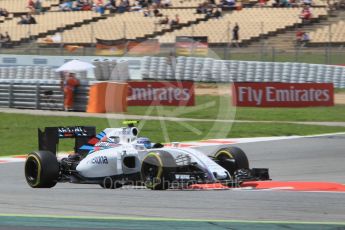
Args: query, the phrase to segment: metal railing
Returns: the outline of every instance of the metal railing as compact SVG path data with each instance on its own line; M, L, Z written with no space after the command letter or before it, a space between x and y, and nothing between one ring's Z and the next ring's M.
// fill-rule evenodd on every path
M15 108L39 109L48 110L64 110L64 96L59 84L42 84L38 82L35 84L7 82L0 82L0 107ZM81 85L77 87L75 92L74 105L74 110L79 111L86 111L87 101L88 103L88 97L89 85Z

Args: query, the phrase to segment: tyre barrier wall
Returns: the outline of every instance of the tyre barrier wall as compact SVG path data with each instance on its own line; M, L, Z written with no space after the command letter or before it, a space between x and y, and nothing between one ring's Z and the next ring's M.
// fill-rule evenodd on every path
M169 62L167 58L163 57L148 57L143 57L141 68L141 74L143 79L152 80L183 80L201 82L222 82L226 83L237 82L268 82L303 83L333 83L335 88L345 88L345 67L341 66L316 64L286 62L268 62L248 61L226 60L219 60L211 58L183 57L179 55L173 63Z
M221 60L210 58L186 57L180 56L173 60L166 57L153 57L149 56L141 57L125 57L121 58L101 56L47 56L27 55L9 55L0 55L0 66L18 66L19 64L25 66L35 66L39 67L50 66L56 68L66 62L75 59L96 64L96 72L89 71L87 80L106 80L106 79L119 81L128 80L141 80L145 79L152 80L185 80L201 82L275 82L306 83L310 82L317 83L334 83L334 88L345 88L345 66L315 64L284 62L267 62L251 61ZM128 66L128 76L114 74L112 77L112 66L122 62ZM15 79L16 76L10 77L5 70L0 72L0 78L6 78ZM42 78L46 76L42 74ZM120 70L115 72L122 72Z
M114 59L95 59L91 62L95 67L94 71L94 75L97 81L105 81L112 80L120 82L125 82L129 80L130 78L128 61L124 60L121 60L117 61Z
M40 109L53 110L64 110L64 96L62 91L60 87L60 81L56 80L8 80L0 79L0 107L15 108ZM77 88L75 92L74 103L74 110L79 111L86 111L87 101L88 103L89 81L81 81L81 84Z

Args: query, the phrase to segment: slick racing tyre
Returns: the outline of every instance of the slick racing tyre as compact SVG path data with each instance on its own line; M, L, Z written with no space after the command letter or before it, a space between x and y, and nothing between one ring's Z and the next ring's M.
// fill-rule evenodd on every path
M240 148L234 147L230 147L228 148L224 148L220 149L216 152L214 156L216 159L219 165L220 165L228 171L233 176L235 172L240 169L249 169L249 164L248 159L246 155Z
M33 188L50 188L56 185L59 174L59 164L55 155L48 151L39 151L37 152L33 152L29 154L25 163L25 177L28 184Z
M172 180L170 175L176 168L176 164L174 158L168 152L164 151L158 151L154 152L149 152L144 158L142 162L141 170L141 174L142 180L146 187L153 190L164 190L169 188L169 185Z

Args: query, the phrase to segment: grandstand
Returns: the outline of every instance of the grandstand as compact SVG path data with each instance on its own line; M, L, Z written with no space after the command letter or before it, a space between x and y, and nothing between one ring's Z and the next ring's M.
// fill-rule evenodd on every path
M65 43L70 44L88 44L96 42L96 38L100 39L111 40L121 39L123 38L132 39L141 38L170 28L164 25L159 25L159 18L151 17L144 17L142 12L129 12L124 14L117 14L107 17L106 19L84 25L64 32L63 37ZM177 13L180 18L180 25L186 25L193 21L204 18L204 15L195 15L193 9L170 9L172 10L163 9L161 11L163 15L167 15L171 18L174 18ZM39 42L44 42L44 39L39 39Z
M28 12L27 3L27 1L23 0L1 0L0 3L0 7L3 8L7 9L11 14L20 15L20 14ZM52 9L50 8L59 4L59 0L44 0L46 1L42 1L42 6L45 10L49 10Z
M280 8L272 7L274 0L268 1L264 7L259 7L256 1L248 1L238 2L239 6L244 5L243 9L231 11L223 11L223 16L217 19L212 17L212 15L196 14L196 7L204 2L203 0L171 0L172 6L160 9L161 14L173 19L177 13L180 18L179 26L159 25L160 17L144 17L142 11L127 12L120 14L107 11L103 14L92 11L79 11L63 12L59 11L59 0L43 0L44 14L34 15L37 24L18 26L19 16L28 12L27 1L21 0L0 0L0 7L6 8L10 13L9 18L0 17L1 33L8 31L14 45L20 45L24 42L36 40L39 44L46 44L52 35L61 34L61 40L49 42L48 47L61 43L88 46L94 45L98 39L109 40L127 39L131 40L151 38L157 38L161 44L173 44L178 36L208 36L208 44L228 44L231 39L231 29L237 22L240 26L240 45L247 45L266 37L276 37L292 28L307 26L300 17L302 6L297 4L292 7ZM329 8L325 0L314 0L312 10L312 22L316 25L322 20L329 20ZM311 33L313 45L322 44L327 36L327 28L320 28ZM343 37L342 32L334 33L333 43L342 43ZM333 24L335 30L343 25L341 21ZM216 0L216 6L221 5L221 0Z
M231 29L236 22L240 24L241 29L240 42L244 42L260 36L270 34L293 26L297 24L301 24L303 20L298 17L300 12L300 8L245 8L243 10L224 15L221 19L211 19L205 22L202 22L190 28L184 28L181 30L167 33L159 37L159 41L162 43L175 43L175 36L203 36L208 35L209 41L211 43L229 43L231 38ZM325 8L316 8L313 12L315 18L326 16L327 12Z
M310 33L311 40L310 45L321 45L326 44L330 42L334 45L344 45L345 43L345 20L341 20L334 23L327 25L324 26Z
M34 16L38 24L18 25L18 18L12 18L12 20L5 21L1 26L2 31L8 31L14 43L19 43L24 41L30 39L50 33L53 31L57 31L60 29L66 29L72 26L77 26L82 23L86 23L100 18L100 15L96 13L91 11L85 12L52 12L44 14L36 15Z
M160 18L150 17L143 17L142 12L130 12L119 15L112 15L103 20L92 23L64 32L64 42L68 44L77 44L96 43L96 38L114 40L123 38L132 39L141 38L156 34L154 33L165 32L157 37L161 43L166 43L170 44L175 43L175 36L208 36L210 44L228 43L231 32L229 30L237 21L241 27L240 42L244 43L264 35L270 35L275 33L302 23L302 19L299 18L301 8L244 8L242 11L225 12L223 17L219 19L212 18L207 20L201 20L206 16L202 14L195 14L195 9L166 9L162 10L162 14L173 18L176 14L180 15L182 27L171 30L166 26L162 26L158 24ZM326 8L313 8L313 15L314 19L326 17L327 13ZM45 39L39 39L41 43Z

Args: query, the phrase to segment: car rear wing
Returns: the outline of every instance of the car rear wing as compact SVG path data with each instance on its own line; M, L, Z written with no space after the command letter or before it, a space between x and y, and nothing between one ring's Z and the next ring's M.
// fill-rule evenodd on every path
M38 129L38 137L39 143L38 141L39 147L38 145L40 151L50 151L56 155L58 148L59 140L67 138L75 138L74 152L83 154L84 150L78 149L85 144L87 144L90 139L96 136L96 127L92 126L73 126L71 127L46 127L44 130Z

